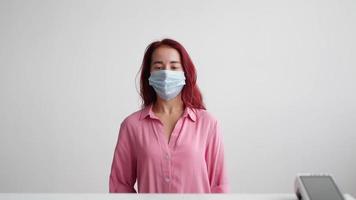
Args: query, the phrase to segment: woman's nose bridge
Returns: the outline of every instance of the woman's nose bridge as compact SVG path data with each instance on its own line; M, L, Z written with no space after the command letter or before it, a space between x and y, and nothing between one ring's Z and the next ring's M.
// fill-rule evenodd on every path
M166 69L170 69L170 62L165 62L164 65L165 70Z

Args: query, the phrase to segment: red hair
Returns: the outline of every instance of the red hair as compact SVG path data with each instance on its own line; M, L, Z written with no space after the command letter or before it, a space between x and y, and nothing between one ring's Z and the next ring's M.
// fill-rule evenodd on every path
M197 85L197 76L195 67L188 53L182 45L178 42L174 40L170 39L164 39L162 40L153 42L147 46L143 59L140 71L141 72L140 81L140 95L142 99L142 106L144 107L156 102L157 98L156 93L153 88L149 84L148 79L150 75L151 63L152 55L155 49L161 46L168 46L175 49L179 52L181 60L182 65L186 79L186 83L181 91L181 95L184 105L188 107L202 109L206 109L203 100L202 95Z

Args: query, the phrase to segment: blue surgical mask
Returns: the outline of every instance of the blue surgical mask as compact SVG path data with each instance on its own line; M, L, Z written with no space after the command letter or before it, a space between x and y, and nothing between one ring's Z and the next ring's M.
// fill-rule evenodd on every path
M185 84L185 79L184 72L182 71L162 70L159 70L157 71L153 71L150 76L148 80L149 80L149 85L151 85L159 96L163 99L168 100L172 99L178 95L181 91L183 87Z

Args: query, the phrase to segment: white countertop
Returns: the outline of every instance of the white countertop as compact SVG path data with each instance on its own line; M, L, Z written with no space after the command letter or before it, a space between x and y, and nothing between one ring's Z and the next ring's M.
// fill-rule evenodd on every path
M0 193L0 200L111 200L109 199L116 200L122 199L127 200L162 200L166 199L173 200L182 200L180 199L189 200L297 200L297 197L293 194L242 194L238 193L222 194L125 194L119 193L115 194L103 193ZM351 195L345 194L345 200L356 200Z

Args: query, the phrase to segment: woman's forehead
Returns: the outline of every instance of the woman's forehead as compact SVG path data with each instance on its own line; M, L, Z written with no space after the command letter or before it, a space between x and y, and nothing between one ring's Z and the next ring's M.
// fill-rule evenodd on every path
M170 60L174 59L175 60L180 60L180 56L178 51L175 49L171 47L167 46L161 46L154 50L153 54L152 55L152 60L161 59L167 60L166 59Z

